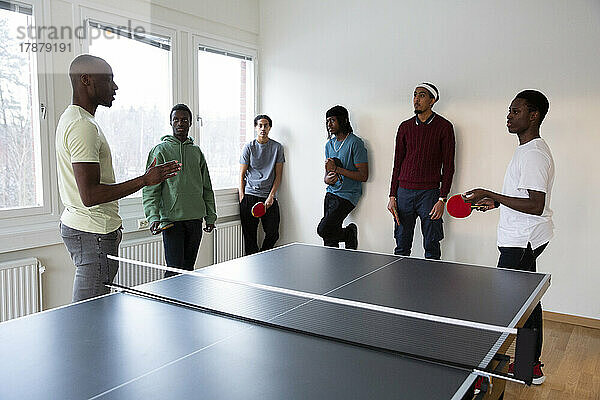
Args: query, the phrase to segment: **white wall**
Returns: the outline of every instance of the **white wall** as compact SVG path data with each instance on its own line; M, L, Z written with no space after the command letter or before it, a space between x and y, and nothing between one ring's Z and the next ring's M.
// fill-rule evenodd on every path
M85 1L45 0L43 4L45 8L45 18L40 25L51 26L82 26L80 7L84 7L166 27L177 31L177 38L180 58L175 60L174 65L180 66L175 71L179 81L177 89L178 96L173 101L192 104L192 88L195 83L193 78L191 57L193 33L238 44L242 43L256 46L258 38L258 0L208 0L196 1L136 0L131 1L105 0ZM0 262L33 256L39 258L46 267L46 271L43 275L44 299L44 308L50 308L69 303L71 299L74 270L73 264L58 234L58 222L55 222L56 229L48 233L46 240L47 246L11 251L0 253ZM77 53L52 53L50 59L53 96L48 99L49 111L57 122L60 115L71 100L71 87L66 73L70 62ZM204 234L196 266L212 264L213 235ZM148 231L128 233L124 235L124 241L149 235ZM18 238L18 248L26 248L32 240L26 235ZM50 128L50 143L54 143L54 127ZM78 41L72 41L72 49L78 49ZM127 85L115 77L120 86ZM138 215L144 215L139 206Z
M412 115L412 94L415 84L426 79L438 85L442 97L434 109L453 122L457 139L456 170L452 193L462 192L477 186L500 190L506 166L518 141L506 131L505 120L508 105L518 91L525 88L538 88L550 98L550 110L540 132L553 150L557 172L551 207L555 210L556 237L538 260L538 270L552 273L552 285L544 300L544 309L600 319L600 270L593 247L600 243L600 214L595 204L600 194L597 161L600 139L597 116L600 105L600 55L600 2L592 0L431 1L411 2L388 0L365 1L357 0L260 0L261 112L267 112L274 120L272 136L284 144L287 158L281 192L283 243L294 241L320 243L315 229L322 215L324 146L325 140L324 112L332 105L342 104L349 108L351 120L357 134L365 140L370 156L370 179L364 186L364 196L350 218L359 224L359 248L390 253L393 249L392 220L386 209L393 154L393 145L397 125ZM495 265L498 254L495 243L498 214L491 212L456 221L446 216L442 258L469 263ZM419 235L417 231L412 255L423 256Z

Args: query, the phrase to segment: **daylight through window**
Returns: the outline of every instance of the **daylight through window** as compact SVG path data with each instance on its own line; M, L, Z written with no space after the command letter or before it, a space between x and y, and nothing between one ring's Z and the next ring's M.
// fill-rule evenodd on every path
M89 22L91 28L95 29L110 30L111 35L97 35L90 41L89 52L106 60L112 67L115 82L119 88L111 108L98 107L96 118L106 137L111 149L117 183L138 176L144 172L149 151L155 145L159 143L161 137L171 133L169 122L169 113L172 105L171 43L171 39L146 33L136 34L105 24ZM141 196L141 192L137 192L134 196Z
M227 52L204 47L200 47L198 54L198 83L200 139L200 146L207 159L208 164L214 189L237 188L239 179L239 156L245 142L253 138L254 98L254 63L251 57Z

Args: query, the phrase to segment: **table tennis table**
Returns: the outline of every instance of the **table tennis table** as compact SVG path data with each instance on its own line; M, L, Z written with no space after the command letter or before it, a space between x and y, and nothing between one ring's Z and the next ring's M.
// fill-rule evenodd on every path
M303 399L462 399L478 376L473 372L438 363L344 342L201 311L120 292L0 323L0 399ZM205 274L422 313L509 327L519 326L527 318L550 284L549 275L351 250L295 243L201 269ZM312 324L310 300L291 306L277 296L271 301L255 288L244 288L232 297L221 295L221 282L207 289L216 298L226 297L249 314L273 320L272 315ZM201 300L195 291L198 281L195 276L179 275L136 287L143 290L187 301ZM355 335L370 339L381 329L368 317L352 321L353 313L323 308L328 317L348 330L346 324L363 329ZM485 354L473 362L484 369L508 338L506 334L496 333L488 339ZM453 348L453 338L448 336L446 346Z

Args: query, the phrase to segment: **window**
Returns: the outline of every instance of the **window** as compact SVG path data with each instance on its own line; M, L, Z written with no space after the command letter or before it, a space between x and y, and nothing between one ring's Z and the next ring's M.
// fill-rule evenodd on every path
M111 109L99 107L95 116L104 133L111 148L116 180L120 182L140 175L144 172L149 151L155 145L159 143L162 136L170 134L169 115L172 105L171 42L169 37L147 33L141 26L131 29L131 22L125 27L101 23L88 20L90 32L89 53L103 58L111 65L115 81L119 88ZM132 196L141 196L141 191Z
M33 6L20 3L0 1L0 52L2 59L0 68L0 211L7 211L2 215L22 215L26 209L41 208L45 205L41 147L40 104L38 93L38 77L36 52L25 50L24 45L34 41L23 37L28 28L34 27ZM47 186L46 195L50 191Z
M198 125L200 129L199 143L207 160L214 189L234 188L238 186L239 178L239 159L241 150L246 142L254 137L253 125L254 113L254 60L251 56L233 53L203 46L199 46L198 53L198 82L197 86L198 94Z

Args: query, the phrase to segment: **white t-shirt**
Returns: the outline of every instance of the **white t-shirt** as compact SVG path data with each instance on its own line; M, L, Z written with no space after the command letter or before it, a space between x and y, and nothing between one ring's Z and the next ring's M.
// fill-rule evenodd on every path
M84 109L76 105L69 105L61 116L56 129L56 147L58 174L58 184L60 196L65 207L60 220L67 226L81 231L102 234L109 233L119 228L122 222L118 212L119 208L117 200L90 207L86 207L82 202L75 179L72 163L82 162L93 163L98 163L100 168L100 183L107 184L115 184L115 179L110 148L99 126L92 115Z
M552 211L550 207L551 194L555 173L554 161L549 147L543 139L536 138L523 145L518 146L507 168L503 185L502 194L513 197L528 198L528 189L546 193L543 214L539 216L517 211L503 205L500 206L500 218L498 226L497 242L499 247L520 247L525 248L530 241L533 250L547 242L553 237Z

